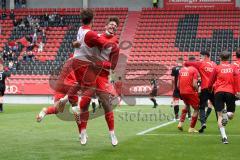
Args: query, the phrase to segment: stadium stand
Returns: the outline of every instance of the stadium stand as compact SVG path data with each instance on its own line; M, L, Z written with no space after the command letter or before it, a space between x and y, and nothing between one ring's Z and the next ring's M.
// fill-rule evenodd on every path
M27 83L47 84L49 76L53 70L59 69L60 66L68 59L70 54L73 53L73 49L71 46L72 42L76 39L76 36L79 26L81 26L80 20L80 8L44 8L26 9L20 8L22 9L15 9L14 11L16 20L21 22L27 19L29 14L32 19L38 19L41 30L45 29L46 37L46 42L42 52L37 52L38 45L41 40L41 33L38 34L38 40L35 46L31 49L34 55L34 59L28 61L24 60L24 54L27 49L28 44L29 46L28 38L34 34L34 28L30 26L28 27L13 27L13 22L8 18L1 23L1 25L5 23L3 26L3 31L6 27L8 29L7 33L4 37L4 39L1 38L1 51L10 42L15 42L26 43L18 57L20 67L16 71L12 71L14 75L10 78L10 83L20 84ZM100 33L104 31L104 28L107 18L114 15L118 16L120 20L120 26L119 24L117 35L120 36L128 12L128 8L94 8L96 14L93 26L93 29ZM60 24L56 19L51 24L50 19L47 27L44 23L44 16L46 13L49 15L55 14L54 15L62 16L64 20L64 24ZM9 64L5 60L5 65ZM7 16L9 12L11 11L7 10Z
M132 50L128 59L126 71L126 79L127 83L138 84L138 85L149 84L149 80L153 75L159 79L160 83L167 82L169 85L171 78L171 68L176 64L176 60L179 56L183 56L185 60L191 55L197 56L201 50L208 50L212 53L211 58L218 63L219 61L219 53L224 50L227 50L233 52L240 46L239 39L239 27L240 15L239 17L240 10L208 10L210 11L202 10L180 10L175 8L166 10L167 9L143 8L137 27ZM169 91L167 93L160 89L161 93L159 94L169 94ZM234 61L235 57L233 57ZM165 90L166 86L164 86Z

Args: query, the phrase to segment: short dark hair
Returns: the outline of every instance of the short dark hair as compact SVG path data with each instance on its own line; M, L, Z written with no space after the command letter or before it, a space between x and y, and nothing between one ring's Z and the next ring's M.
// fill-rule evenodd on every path
M108 18L107 23L107 24L113 21L118 25L116 26L119 26L119 22L120 24L119 19L117 16L112 16Z
M230 59L231 53L227 51L223 51L220 55L221 60L224 61L228 61Z
M236 57L239 58L240 58L240 50L239 48L236 52Z
M203 55L207 55L205 56L210 57L210 53L208 51L204 50L205 51L201 51L200 54Z
M90 9L83 9L80 14L82 23L85 25L87 25L91 23L93 19L94 15L93 11Z
M190 61L195 61L196 60L195 56L189 56L188 59Z

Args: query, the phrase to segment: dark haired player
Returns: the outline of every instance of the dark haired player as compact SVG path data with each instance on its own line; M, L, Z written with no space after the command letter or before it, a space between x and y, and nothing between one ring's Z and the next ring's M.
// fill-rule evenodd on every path
M239 73L235 65L229 63L230 58L231 54L230 52L225 51L220 54L221 61L220 65L219 65L215 67L212 75L209 82L208 88L212 88L214 89L215 107L216 112L217 110L218 118L218 125L222 137L222 141L224 144L228 144L228 141L224 126L226 126L228 119L232 119L234 115L236 105L235 102L235 93L240 91L236 90L235 86L238 86L238 82L235 80ZM225 110L225 103L227 107Z
M178 82L179 70L182 68L183 64L183 58L182 57L178 58L177 62L177 66L173 67L172 69L171 76L173 77L172 82L173 93L172 98L173 96L172 105L174 109L175 118L176 120L179 119L179 107L180 93L179 88L177 86ZM191 113L190 106L187 106L188 110L188 118L191 118Z
M99 58L97 53L106 47L111 47L112 41L102 38L95 32L91 29L92 27L94 15L93 11L90 9L83 9L80 14L82 23L82 26L79 28L77 36L77 41L73 42L73 47L75 48L73 60L63 66L60 76L61 77L58 81L57 86L55 90L60 91L64 93L69 92L74 95L76 90L81 90L83 95L88 95L83 92L91 92L95 90L96 83L103 83L102 88L104 85L106 80L105 77L98 78L98 82L96 82L97 78L101 71L103 66L99 66L94 63L96 62L91 59ZM114 126L114 120L113 116L111 99L110 93L106 92L107 87L104 87L105 90L96 94L100 98L103 107L105 111L105 117L108 124L112 127ZM82 106L80 102L80 115L81 135L80 133L81 140L81 144L85 145L87 142L87 135L85 127L87 123L89 117L89 113L87 109L83 110ZM71 71L68 70L74 70L74 72L79 89L75 87L72 91L68 86L64 87L60 84L62 84L61 80L65 79L66 75ZM110 134L112 145L116 146L118 142L113 130L111 130ZM111 25L111 31L115 30L116 25Z
M154 104L153 108L156 108L158 105L156 101L156 98L155 98L157 95L157 91L158 89L157 84L157 80L154 78L153 77L150 81L150 82L152 89L151 93L150 94L150 99L153 103Z
M199 106L199 99L197 90L198 90L197 82L198 76L198 71L193 67L182 67L179 72L178 83L178 87L179 87L181 99L183 100L186 105L191 105L194 110L191 120L190 125L188 132L191 133L198 133L198 132L195 128L196 122L197 122ZM182 112L178 126L177 126L179 130L183 131L183 123L184 123L187 112L187 107L185 106L182 110Z
M207 86L209 82L209 78L212 76L213 72L213 70L216 65L213 61L210 60L210 53L207 51L202 51L200 52L200 56L201 60L199 61L191 62L187 62L183 65L188 66L192 66L196 68L200 74L201 78L201 84L200 103L200 109L199 107L200 115L201 127L199 131L201 133L203 133L205 128L206 128L206 116L205 109L208 105L208 101L209 99L214 106L214 97L213 93L208 90ZM208 112L210 112L209 110Z
M101 35L99 35L100 40L104 42L108 42L108 44L103 46L102 48L98 47L99 48L89 49L91 45L88 41L88 34L93 31L88 30L90 28L86 29L83 27L79 29L80 38L79 36L78 39L81 44L80 48L76 50L75 54L76 58L82 61L92 61L95 65L93 72L99 71L96 75L95 79L92 80L95 82L88 86L93 88L93 90L88 90L87 93L82 96L80 103L80 115L81 137L81 144L85 145L87 142L87 135L86 131L89 114L88 108L92 97L96 91L96 94L101 102L103 108L105 112L105 119L107 123L110 137L112 145L115 146L118 144L118 141L115 134L114 127L114 115L111 100L112 95L116 95L114 88L111 83L110 85L108 79L110 69L115 69L118 60L119 52L118 44L118 40L115 34L117 30L118 24L119 26L119 21L118 17L109 17L105 27L106 31ZM85 26L85 27L89 27L92 22L91 23ZM80 39L84 36L84 40ZM95 35L90 35L93 36Z
M9 71L4 71L2 61L0 64L0 113L3 112L3 99L4 93L6 88L5 83L6 78L11 76L11 72Z

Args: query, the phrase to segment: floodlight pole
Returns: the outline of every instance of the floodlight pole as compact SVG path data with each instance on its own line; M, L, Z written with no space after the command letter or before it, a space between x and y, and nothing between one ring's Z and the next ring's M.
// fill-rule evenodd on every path
M83 8L88 8L88 0L83 0Z

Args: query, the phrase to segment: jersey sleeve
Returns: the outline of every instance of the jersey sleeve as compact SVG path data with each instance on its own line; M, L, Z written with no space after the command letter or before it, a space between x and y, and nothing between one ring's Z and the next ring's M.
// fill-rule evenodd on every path
M178 75L177 80L177 88L180 89L180 75L179 77ZM179 75L181 74L181 71L179 69Z
M104 61L98 62L95 64L99 65L105 69L112 69L114 70L117 64L119 57L119 49L117 45L118 44L112 44L112 47L111 52L109 56L109 61Z
M118 44L113 44L112 53L111 51L109 59L112 66L111 65L111 69L115 69L119 58L119 51L120 51L118 46L116 45Z
M213 72L210 78L209 77L209 81L208 88L212 88L213 85L216 80L217 76L217 68L214 68Z
M201 62L186 62L183 64L187 67L191 66L197 68L195 69L199 69L201 64Z
M90 47L95 47L95 46L99 48L100 49L101 49L105 46L103 45L106 45L107 41L100 37L97 33L93 31L90 31L86 33L85 38L84 40L86 44Z
M199 75L198 71L194 68L192 68L193 70L193 78L194 80L198 80L198 75Z

